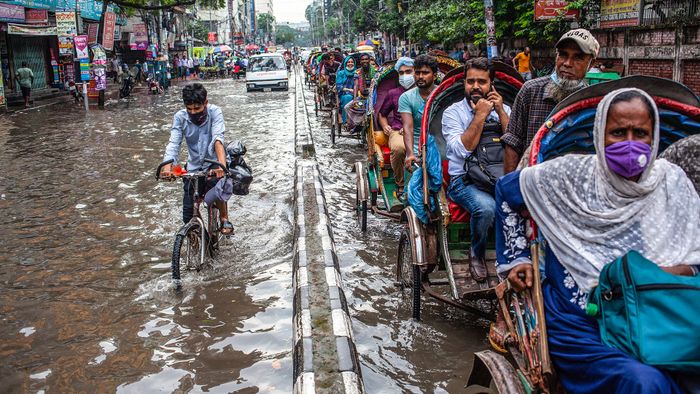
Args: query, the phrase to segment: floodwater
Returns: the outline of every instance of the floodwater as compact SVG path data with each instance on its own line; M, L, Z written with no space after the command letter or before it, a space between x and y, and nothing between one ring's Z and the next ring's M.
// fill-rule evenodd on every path
M242 81L205 81L211 103L223 107L228 139L239 138L248 146L247 160L255 172L249 196L234 196L229 204L236 233L221 249L211 267L198 273L185 272L182 292L173 291L169 270L174 234L181 223L181 183L156 183L154 173L168 139L172 115L182 106L177 86L164 96L150 96L138 89L130 100L109 101L103 112L65 104L2 116L0 128L0 237L0 392L191 392L290 393L292 389L292 276L294 140L294 91L246 94ZM330 143L327 115L314 116L311 91L305 93L331 219L367 393L424 392L463 392L475 351L486 348L484 324L464 312L424 298L422 323L410 319L410 303L403 299L394 282L399 223L370 215L367 234L360 232L354 216L355 176L351 171L353 163L367 156L359 141L341 139L334 148Z

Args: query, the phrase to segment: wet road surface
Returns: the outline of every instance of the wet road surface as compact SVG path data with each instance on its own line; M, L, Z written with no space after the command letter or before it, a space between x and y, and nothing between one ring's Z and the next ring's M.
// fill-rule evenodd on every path
M255 172L250 196L234 196L229 204L236 235L224 245L211 269L186 277L180 295L171 289L169 265L174 231L180 226L182 183L157 183L152 177L168 139L172 115L182 107L178 87L163 97L139 93L129 101L109 101L106 110L85 112L79 106L49 107L4 116L0 125L0 160L5 167L0 176L0 331L0 386L3 392L195 392L288 393L292 391L292 199L294 168L294 86L287 92L245 94L244 83L230 80L205 82L211 102L222 107L226 119L227 139L241 138L248 147L247 160ZM311 124L362 367L365 387L369 393L420 392L462 392L471 367L472 353L485 347L483 326L461 311L424 299L423 323L411 321L408 301L403 301L394 283L399 224L370 215L367 235L360 232L354 217L355 175L350 172L354 162L367 157L358 141L341 139L334 148L330 144L327 115L313 116L313 93L305 91Z
M368 228L366 234L361 233L355 214L355 174L351 172L355 162L367 159L367 151L357 139L338 138L335 146L330 145L330 112L320 112L318 117L314 116L313 92L305 88L305 95L316 152L330 214L349 307L353 320L353 329L362 367L363 380L368 393L397 393L402 392L449 393L464 392L473 359L473 353L486 348L484 321L475 319L472 315L423 296L422 322L414 322L411 317L411 303L395 285L398 241L402 226L397 222L368 213Z

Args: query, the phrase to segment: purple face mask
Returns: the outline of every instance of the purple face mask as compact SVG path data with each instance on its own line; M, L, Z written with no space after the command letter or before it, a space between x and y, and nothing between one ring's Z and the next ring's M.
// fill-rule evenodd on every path
M637 141L622 141L610 145L605 148L605 155L607 164L610 170L627 179L640 175L649 164L651 153L651 147L645 143Z

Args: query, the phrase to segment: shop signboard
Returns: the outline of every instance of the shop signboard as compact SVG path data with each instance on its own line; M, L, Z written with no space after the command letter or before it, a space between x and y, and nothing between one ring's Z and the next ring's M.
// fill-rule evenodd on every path
M98 35L99 25L98 23L87 23L87 28L88 44L96 44Z
M59 55L62 56L69 56L73 53L72 52L73 45L71 37L65 36L61 36L59 35L58 39Z
M148 46L148 41L146 25L144 24L133 24L133 33L131 34L130 45L130 50L146 50Z
M83 35L79 35L74 37L74 41L76 50L76 58L81 59L88 59L89 57L88 49L87 36Z
M25 11L24 7L16 5L0 3L0 22L25 22Z
M554 19L560 16L567 20L573 20L579 18L579 10L567 10L567 8L569 1L563 0L537 0L535 3L535 10L534 17L535 21L544 21Z
M102 1L96 0L79 0L79 4L80 16L83 18L96 21L100 21L102 14L102 9L103 5Z
M48 24L48 10L29 9L25 9L25 23L29 24L46 25Z
M76 19L75 12L56 12L56 24L59 37L60 36L65 36L72 37L77 34Z
M33 27L20 25L8 24L8 34L17 35L42 36L57 36L57 30L55 26L49 27Z
M118 24L115 25L114 34L114 41L119 41L121 40L122 32L122 26Z
M215 44L217 41L217 37L216 39L217 33L215 32L208 32L208 42L211 44Z
M90 66L89 59L87 58L82 58L84 59L80 59L80 63L81 81L89 81L90 79Z
M38 9L50 10L54 11L59 0L16 0L14 1L5 1L6 3L18 5L29 8Z
M116 14L112 12L106 12L104 18L104 24L102 45L105 50L111 51L114 46L114 40L115 38L114 31L116 23Z
M610 28L619 27L638 26L640 22L640 12L642 5L642 0L601 0L600 23L600 28Z

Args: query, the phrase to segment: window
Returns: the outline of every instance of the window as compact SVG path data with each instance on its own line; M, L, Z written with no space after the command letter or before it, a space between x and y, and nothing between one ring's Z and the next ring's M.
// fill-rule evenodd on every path
M276 57L259 57L251 59L249 67L251 72L269 71L286 70L286 63L282 57L274 56Z

